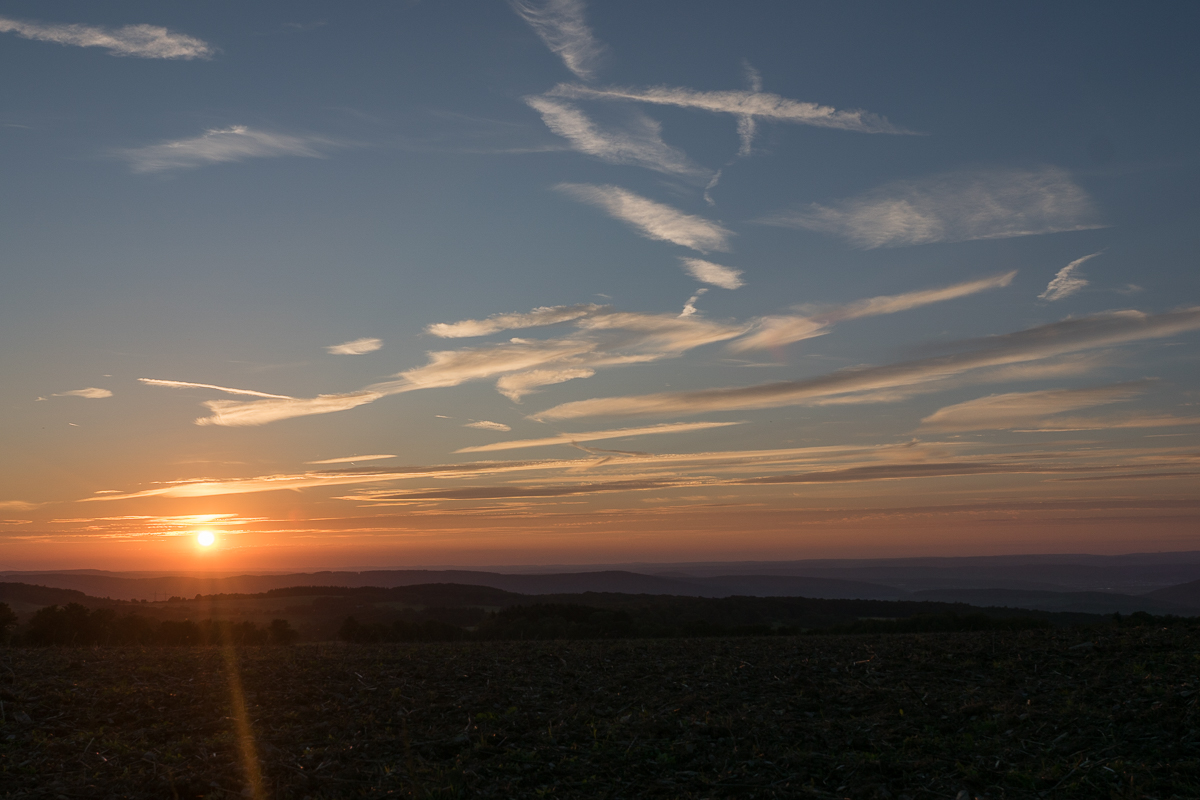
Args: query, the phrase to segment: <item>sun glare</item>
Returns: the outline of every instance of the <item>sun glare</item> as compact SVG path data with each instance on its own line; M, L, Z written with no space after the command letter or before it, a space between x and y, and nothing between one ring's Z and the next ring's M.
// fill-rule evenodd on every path
M214 544L215 540L215 537L212 531L204 530L197 533L197 541L200 546L204 547L208 547Z

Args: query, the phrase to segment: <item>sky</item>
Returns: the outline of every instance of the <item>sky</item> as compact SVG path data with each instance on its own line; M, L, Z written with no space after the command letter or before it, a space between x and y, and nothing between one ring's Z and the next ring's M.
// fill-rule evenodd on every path
M585 2L574 0L427 2L0 2L0 275L0 564L8 569L241 570L437 565L589 564L1200 549L1200 192L1200 55L1192 38L1200 13L1195 3Z

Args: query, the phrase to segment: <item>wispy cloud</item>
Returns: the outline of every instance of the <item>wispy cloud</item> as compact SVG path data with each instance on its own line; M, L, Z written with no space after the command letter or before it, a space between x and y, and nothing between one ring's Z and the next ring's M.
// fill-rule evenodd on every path
M186 480L154 485L142 490L85 497L80 502L121 501L155 497L188 498L402 482L414 487L403 491L390 487L361 490L343 499L359 503L386 504L498 498L527 489L538 490L524 496L541 497L592 493L587 486L602 491L638 491L652 483L655 488L838 483L875 480L948 478L981 474L1080 475L1138 475L1196 469L1200 462L1193 448L1163 450L1097 448L1093 442L1047 451L1042 444L1026 453L1007 446L1000 455L979 452L982 443L963 441L913 441L889 445L857 445L656 454L594 449L576 441L574 445L590 454L583 458L493 461L394 467L360 466L309 472L261 475L241 478ZM517 486L454 485L453 481L474 481L509 482ZM640 435L635 428L593 434ZM669 426L647 426L647 433L672 432ZM598 477L580 483L579 474L587 470ZM515 444L538 446L535 440Z
M1040 425L1046 417L1064 412L1129 400L1144 392L1146 383L1141 383L1081 389L1062 389L1017 393L997 394L944 407L921 421L921 430L940 431L1001 430Z
M745 485L800 484L846 483L866 481L981 475L1012 474L1069 474L1089 471L1088 467L1051 465L1044 463L1030 463L963 461L952 461L939 463L893 464L876 465L789 475L778 475L744 479L734 483Z
M605 52L605 46L594 37L584 18L585 4L580 0L543 0L539 3L528 0L510 0L511 6L524 21L529 24L550 50L560 57L569 70L581 79L590 80Z
M575 106L561 101L539 96L525 98L525 102L539 113L550 130L570 141L574 149L610 163L635 165L668 174L678 175L703 183L711 178L712 171L693 163L683 152L667 144L662 140L660 123L640 113L633 116L629 125L622 129L605 129L597 125Z
M484 336L502 331L544 326L570 321L602 311L606 307L594 304L579 304L570 306L538 307L527 313L496 314L484 320L467 320L450 323L440 323L429 325L426 329L427 333L444 338L464 338Z
M860 248L907 246L936 242L1002 238L1080 230L1103 227L1096 222L1096 212L1089 195L1061 169L1050 167L1038 170L997 170L953 173L917 181L902 181L885 185L863 195L828 205L814 204L805 210L777 214L762 220L767 224L805 229L838 235Z
M583 442L657 434L679 433L744 424L740 422L695 422L691 423L667 423L641 427L562 434L544 438L508 441L469 447L458 449L455 453L490 452L557 445L571 445Z
M23 511L35 508L40 504L25 501L15 500L7 500L5 501L0 501L0 510L12 510Z
M490 462L389 468L385 467L373 468L368 467L286 474L276 474L224 480L199 480L174 482L139 491L82 498L78 502L115 501L153 497L186 498L244 494L285 490L299 490L319 487L382 482L425 477L435 477L439 479L570 468L587 463L587 459L560 460Z
M1077 273L1078 266L1101 253L1097 252L1082 257L1071 262L1057 272L1055 276L1049 283L1045 291L1039 295L1039 299L1054 301L1062 299L1076 293L1088 285L1088 281Z
M107 389L92 387L67 391L51 395L58 397L77 397L87 399L101 399L108 398L113 396L113 392Z
M485 430L492 430L506 432L511 431L511 427L505 424L486 420L480 420L465 424L463 427ZM464 452L460 450L459 452Z
M755 321L752 330L745 336L729 344L729 348L735 352L772 348L825 334L834 323L857 318L895 313L934 303L950 300L1010 285L1017 272L1012 271L952 285L888 296L869 298L800 315L783 315L762 317Z
M746 115L737 117L737 129L740 141L737 157L749 157L752 153L754 140L757 130L757 124L754 115ZM762 92L762 81L761 74L751 65L743 60L743 73L751 92L758 94Z
M865 317L896 313L931 304L959 298L990 290L1009 286L1017 273L1016 269L1003 273L950 285L887 296L881 296L856 301L814 314L815 319L829 323Z
M203 403L210 411L212 415L195 420L197 425L214 425L235 427L260 425L272 422L304 416L319 415L347 410L372 402L383 397L383 393L364 390L345 394L323 395L312 398L287 398L252 401L212 400Z
M361 338L340 344L326 347L326 351L331 354L341 354L356 355L368 353L379 350L382 346L382 340L377 338Z
M119 151L118 155L128 161L134 173L146 173L195 168L205 165L240 161L248 159L290 156L314 158L324 157L321 151L338 145L328 138L312 136L297 136L250 129L245 126L236 125L223 129L212 129L199 136Z
M563 183L555 187L580 201L599 207L615 218L628 223L648 238L674 243L702 252L712 250L729 251L728 238L735 234L719 224L697 216L686 214L666 205L648 199L617 186Z
M730 290L735 290L745 285L741 277L743 271L700 259L680 257L684 270L692 277L698 281Z
M989 367L997 367L1044 359L1079 351L1168 336L1200 329L1200 306L1161 314L1147 314L1132 310L1105 313L1078 319L1071 319L967 343L965 352L880 366L847 369L810 379L739 387L586 400L559 405L533 416L542 420L570 419L606 415L645 415L694 413L776 407L801 404L829 397L910 387Z
M694 294L687 300L679 316L684 317L695 315L698 311L696 303L704 294L708 292L708 288L701 288L696 290Z
M593 376L598 369L650 362L675 357L702 345L731 340L750 332L736 347L741 350L773 346L824 333L833 320L884 313L888 313L1008 284L1012 275L1008 274L891 297L875 298L824 311L816 317L761 318L750 323L733 324L708 321L693 313L680 316L627 313L592 304L537 308L529 312L498 314L488 318L430 325L427 332L449 339L482 336L501 331L571 322L575 331L553 339L517 339L484 346L429 352L427 364L400 372L392 378L354 392L298 398L189 382L141 379L144 383L172 388L193 387L264 398L248 402L214 400L203 403L213 413L196 421L200 424L230 426L259 425L291 418L345 411L389 396L421 389L445 388L476 380L495 379L498 392L516 402L541 387Z
M799 341L824 335L830 332L830 324L810 317L799 315L769 315L755 319L748 333L744 336L730 343L728 349L737 353L776 348Z
M10 32L27 39L83 47L102 47L112 55L159 59L208 59L216 52L213 47L200 39L171 31L163 27L146 24L130 25L117 28L110 28L81 24L66 24L23 21L0 17L0 32Z
M1158 428L1196 425L1200 424L1200 417L1184 417L1168 414L1135 413L1123 415L1110 415L1102 417L1052 417L1028 428L1014 428L1018 432L1060 432L1094 430Z
M678 481L667 481L636 479L602 482L592 482L568 485L517 486L513 485L489 486L478 486L448 489L420 490L379 495L378 500L467 500L521 498L547 498L617 492L640 491L669 488L679 485Z
M372 455L365 455L341 457L305 462L306 464L315 465L319 465L349 463L354 463L364 461L388 459L397 457L392 454L374 454Z
M139 378L138 381L147 385L166 388L195 388L210 389L229 394L287 400L294 399L286 395L273 394L250 390L234 388L202 383L146 378Z
M574 84L560 84L546 93L551 96L578 99L636 102L698 109L713 112L731 114L739 118L761 119L868 133L909 133L894 126L883 117L861 110L841 110L828 106L792 100L774 94L755 91L699 91L687 88L653 87L642 89L612 87L595 88ZM742 132L742 141L753 134L751 130Z
M535 388L574 379L590 377L597 369L645 363L673 357L700 346L733 338L744 332L747 326L714 322L705 319L605 311L574 319L576 331L555 339L538 340L514 339L504 343L428 353L428 364L398 373L394 378L349 393L322 395L311 399L275 396L253 401L211 400L202 404L213 413L198 420L196 424L231 426L259 425L291 418L348 410L393 395L424 389L453 387L472 380L497 379L497 390L516 402ZM183 382L163 382L158 385L173 386Z
M505 375L498 379L496 386L500 393L514 402L519 402L526 395L541 387L591 377L595 374L595 370L589 367L569 367L554 369L537 369Z

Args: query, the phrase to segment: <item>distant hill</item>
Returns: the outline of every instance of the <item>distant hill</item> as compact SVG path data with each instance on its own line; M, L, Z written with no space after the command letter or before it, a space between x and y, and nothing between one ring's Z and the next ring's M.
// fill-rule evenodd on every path
M1144 596L1155 601L1174 604L1190 608L1195 612L1200 613L1200 580L1153 591Z
M948 589L920 591L912 594L911 599L918 600L968 604L975 606L1019 608L1055 612L1067 612L1097 614L1129 614L1140 611L1158 615L1192 616L1199 611L1196 607L1168 601L1157 597L1098 592L1056 592L991 588L987 589Z
M891 587L865 582L820 577L735 575L697 578L655 576L622 571L607 571L527 575L461 570L381 570L357 572L326 572L273 575L250 575L210 578L188 576L140 578L70 572L54 573L7 573L21 582L81 591L93 596L120 599L164 600L174 596L189 598L197 595L250 594L294 586L390 587L438 583L485 586L530 595L584 592L588 591L704 597L749 596L801 596L831 599L899 599L908 593Z
M93 608L116 604L111 601L101 598L92 597L78 590L32 585L22 583L0 582L0 602L7 603L16 613L21 614L50 605L63 605L74 602Z
M836 600L924 600L1099 614L1145 612L1153 614L1200 615L1200 552L1111 555L1068 554L884 559L836 559L769 562L727 562L625 565L630 569L589 569L574 567L481 570L459 569L364 569L278 574L213 575L125 574L88 570L52 572L0 572L0 579L80 591L97 598L156 600L226 594L254 594L297 586L377 587L384 588L436 584L481 586L522 595L576 594L586 592L689 597L800 597Z

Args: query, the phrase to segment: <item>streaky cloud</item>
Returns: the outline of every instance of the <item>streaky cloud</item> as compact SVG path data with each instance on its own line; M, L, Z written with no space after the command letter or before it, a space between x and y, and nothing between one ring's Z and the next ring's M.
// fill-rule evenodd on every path
M634 479L569 485L527 486L515 486L511 485L470 487L451 489L425 490L380 495L374 499L419 501L424 500L468 500L522 498L548 498L603 493L634 491L669 488L694 483L690 482Z
M210 129L199 136L118 151L118 155L128 161L134 173L148 173L195 168L206 165L241 161L252 158L291 157L324 158L323 149L337 146L336 142L323 137L291 135L250 129L246 126L235 125L225 129Z
M350 341L340 344L326 347L326 351L331 354L359 355L376 351L382 348L382 340L375 338L361 338L356 340Z
M1088 194L1062 169L1049 167L1038 170L993 170L950 173L921 180L892 182L857 197L826 205L814 203L806 210L778 213L761 220L765 224L811 230L843 237L856 247L868 249L948 242L1015 237L1099 228L1094 205Z
M190 480L174 482L139 491L81 498L77 502L115 501L153 497L184 498L244 494L285 490L300 490L325 486L349 485L425 477L447 478L529 471L571 468L590 462L590 459L553 460L530 461L475 462L466 464L396 467L362 467L288 474L278 474L222 480Z
M93 387L83 388L84 389L71 390L51 395L58 397L77 397L87 399L105 399L113 396L113 392L107 389Z
M551 96L575 99L635 102L697 109L711 112L731 114L739 118L761 119L867 133L903 134L908 132L893 125L883 117L861 110L842 110L814 103L791 100L774 94L757 91L699 91L691 89L660 86L641 89L613 87L595 88L574 84L560 84L545 94ZM752 137L752 129L741 134L744 147L747 135Z
M10 32L27 39L81 47L102 47L112 55L157 59L208 59L214 54L215 48L198 38L171 31L163 27L146 24L140 24L111 28L82 24L69 24L22 21L0 17L0 32Z
M679 433L745 424L741 422L694 422L692 423L665 423L642 427L560 434L555 436L535 439L517 440L460 448L455 453L489 452L558 445L572 445L582 442L656 434Z
M939 302L955 299L990 290L1009 286L1017 273L1016 269L1004 273L946 286L887 296L880 296L856 301L815 315L820 321L831 322L895 313Z
M900 312L930 304L965 297L976 293L1010 285L1016 274L1016 270L942 287L914 291L897 295L873 297L829 308L806 315L782 315L762 317L755 321L752 330L745 336L730 343L729 349L736 352L774 348L798 341L827 334L831 325L841 321Z
M701 288L696 290L694 294L688 298L679 316L684 317L692 316L698 313L698 309L695 305L704 294L708 292L708 288Z
M561 383L572 380L592 377L596 371L589 367L571 367L559 369L537 369L505 375L498 379L496 386L500 393L514 402L520 402L523 396L532 392L540 387Z
M1101 253L1097 252L1082 257L1071 262L1066 266L1059 270L1047 286L1046 290L1039 295L1039 299L1050 301L1056 301L1072 295L1086 287L1089 283L1086 279L1079 275L1077 271L1080 265Z
M921 421L921 430L934 431L1004 430L1040 424L1046 416L1128 400L1144 393L1147 382L1080 389L1058 389L1029 392L996 394L944 407Z
M673 392L584 400L555 406L532 417L541 421L603 416L681 414L777 407L802 404L828 397L917 386L980 369L1029 362L1080 351L1179 334L1200 329L1200 306L1158 314L1149 314L1132 310L1110 312L1077 319L1069 319L1016 332L964 343L969 349L964 352L885 365L847 369L805 380L685 392Z
M25 501L13 500L0 501L0 510L11 510L18 511L31 510L38 507L41 504Z
M636 115L625 129L605 129L598 126L579 109L571 104L541 96L525 97L525 102L539 113L550 131L568 140L577 151L600 159L609 163L635 165L667 174L677 175L702 183L710 179L712 171L695 164L681 151L662 141L661 124L641 114Z
M1055 417L1031 428L1013 428L1014 431L1024 433L1047 432L1062 432L1096 430L1156 428L1185 426L1200 424L1200 417L1184 417L1168 414L1130 414L1101 417Z
M485 420L480 420L465 424L463 427L485 430L492 430L506 432L511 431L511 426L501 423Z
M362 461L377 460L395 458L396 456L392 454L376 454L372 455L366 455L342 457L305 462L306 464L315 465L350 463Z
M289 398L244 402L228 400L213 400L202 403L212 414L195 420L197 425L213 425L234 427L254 426L295 417L317 415L347 410L375 401L384 395L378 392L361 391L350 393L318 396L314 398Z
M703 252L711 250L726 251L730 249L728 241L733 232L716 223L698 216L690 215L673 208L612 185L561 183L556 188L574 198L600 208L613 217L629 224L641 232L647 238L669 242Z
M259 425L296 417L345 411L390 396L417 390L450 387L474 380L498 378L497 390L514 401L537 387L590 376L599 368L646 363L677 356L696 347L733 338L745 332L747 326L714 322L705 319L604 311L574 318L576 332L554 339L541 340L513 339L504 343L427 353L428 363L399 373L392 379L373 384L358 391L307 398L275 397L250 401L215 400L203 403L213 414L197 420L197 424L235 426ZM472 324L456 330L461 333L480 324L476 321L466 321Z
M430 324L425 331L432 335L444 338L466 338L483 336L503 331L545 326L576 320L582 317L601 312L606 307L591 303L568 306L538 307L527 313L516 313L496 314L484 320L465 320L457 322Z
M229 394L274 399L288 400L295 399L289 396L235 388L203 383L147 378L139 378L138 381L147 385L168 388L198 388L211 389Z
M740 485L802 484L847 483L867 481L1006 474L1069 474L1101 470L1105 467L1055 466L1035 463L1023 464L996 462L951 461L938 463L887 464L787 475L779 475L745 479L733 482Z
M771 349L799 341L825 335L832 329L828 323L812 318L800 315L769 315L755 319L748 333L727 345L730 351L740 353L756 350Z
M539 3L531 0L510 0L510 5L525 22L529 24L550 50L561 58L568 69L581 79L590 80L607 48L594 37L584 18L585 4L580 0L543 0Z
M745 285L741 277L744 271L696 258L681 257L680 260L685 271L692 277L698 281L729 290L735 290Z

